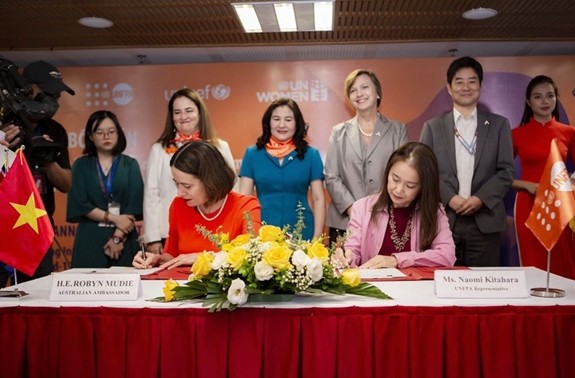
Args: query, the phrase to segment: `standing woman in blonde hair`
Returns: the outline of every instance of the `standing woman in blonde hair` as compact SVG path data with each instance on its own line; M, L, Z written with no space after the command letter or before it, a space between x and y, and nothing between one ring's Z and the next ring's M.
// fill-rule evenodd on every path
M203 101L197 93L191 89L185 88L177 91L173 94L168 104L168 109L165 127L162 134L153 145L147 163L144 196L144 232L148 250L153 253L161 254L169 232L168 211L173 199L176 197L177 191L173 181L169 163L171 158L178 148L189 141L200 140L206 141L218 149L230 167L235 173L235 164L228 143L217 138L211 123L208 111Z
M329 141L324 170L326 186L331 198L331 202L328 210L327 223L329 227L330 241L335 242L338 235L342 234L346 229L352 205L355 201L379 191L382 183L381 173L384 169L390 156L395 150L408 141L405 125L399 122L389 120L378 111L382 95L382 87L374 72L363 69L359 69L350 73L345 80L345 94L356 113L353 118L335 126L332 131Z

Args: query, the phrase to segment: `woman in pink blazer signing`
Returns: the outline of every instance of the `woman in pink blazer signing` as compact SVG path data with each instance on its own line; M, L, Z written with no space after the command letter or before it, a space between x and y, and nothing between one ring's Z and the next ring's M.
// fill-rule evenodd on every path
M391 155L384 173L381 192L356 201L353 205L347 230L348 236L344 245L345 253L341 249L337 255L341 263L364 268L374 268L395 267L402 268L414 266L453 266L455 259L455 247L447 216L441 203L439 188L438 164L433 151L426 145L416 142L412 142L403 145Z

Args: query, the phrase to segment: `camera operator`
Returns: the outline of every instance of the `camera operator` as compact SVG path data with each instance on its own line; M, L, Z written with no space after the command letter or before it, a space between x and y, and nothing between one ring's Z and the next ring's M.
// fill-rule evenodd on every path
M29 117L31 130L25 130L29 135L23 136L22 126L6 125L0 127L5 134L4 139L0 144L13 148L18 146L21 142L31 141L30 145L26 145L25 151L28 163L52 225L54 225L53 215L55 210L55 199L54 188L66 194L71 189L71 168L68 150L68 138L67 133L63 126L52 118L58 108L58 102L61 92L65 91L72 95L76 93L62 81L61 75L57 68L51 64L44 61L37 61L31 63L24 68L22 75L33 88L32 98L36 104L41 105L42 115L36 118ZM32 277L29 277L18 271L18 281L22 282L50 274L53 270L53 250L50 248ZM0 268L0 288L6 283L3 279L4 269L3 264Z

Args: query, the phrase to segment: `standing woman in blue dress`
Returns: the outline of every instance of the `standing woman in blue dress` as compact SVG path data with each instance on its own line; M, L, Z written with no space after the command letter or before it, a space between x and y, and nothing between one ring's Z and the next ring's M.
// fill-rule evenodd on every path
M298 203L302 204L305 227L302 234L304 239L311 239L323 235L325 220L325 198L323 180L323 164L318 150L308 145L306 138L307 126L297 103L293 99L283 98L273 101L262 117L262 133L255 145L248 147L244 155L240 171L240 193L252 195L255 188L261 207L261 216L264 223L281 227L289 224L293 230L298 218ZM308 195L310 188L313 205L313 212L308 202Z
M72 268L105 268L113 266L130 266L138 248L135 221L142 219L143 181L138 161L133 158L123 154L127 144L125 135L115 114L109 111L101 110L93 113L89 118L86 126L84 155L76 160L72 167L72 186L67 197L67 222L78 224L73 247Z

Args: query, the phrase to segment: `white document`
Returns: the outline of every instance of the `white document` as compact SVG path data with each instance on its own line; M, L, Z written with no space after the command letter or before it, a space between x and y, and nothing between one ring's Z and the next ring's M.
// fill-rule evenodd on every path
M115 267L110 267L109 270L106 270L105 273L118 274L116 273L128 274L133 273L138 274L141 276L152 274L162 270L160 267L157 267L145 269L139 269L132 267L123 267L117 266Z
M362 279L380 279L391 278L406 277L406 275L396 268L380 268L378 269L360 269L360 275Z
M107 274L137 274L141 276L147 275L155 273L161 269L157 267L145 269L138 269L131 267L115 266L117 267L103 268L78 268L59 272L59 274L76 274L80 273Z

